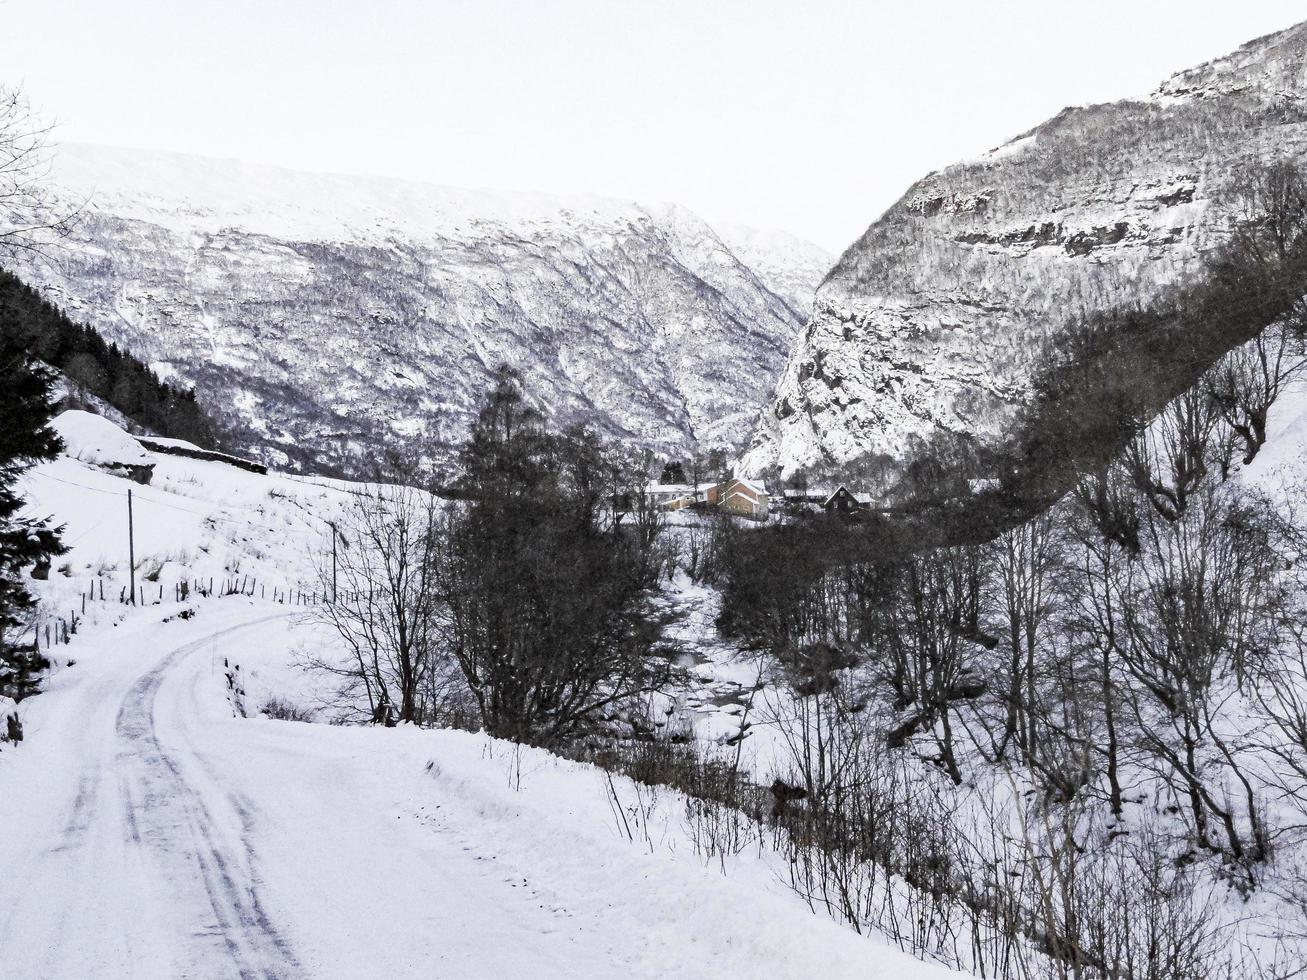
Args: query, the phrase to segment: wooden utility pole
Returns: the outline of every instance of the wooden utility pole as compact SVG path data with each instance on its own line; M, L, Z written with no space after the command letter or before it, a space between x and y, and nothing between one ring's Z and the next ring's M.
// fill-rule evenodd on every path
M128 508L129 536L129 572L131 588L132 604L137 605L134 577L134 532L132 498L132 492L130 487L127 492Z
M337 600L337 531L335 523L331 523L332 537L332 604L335 604Z

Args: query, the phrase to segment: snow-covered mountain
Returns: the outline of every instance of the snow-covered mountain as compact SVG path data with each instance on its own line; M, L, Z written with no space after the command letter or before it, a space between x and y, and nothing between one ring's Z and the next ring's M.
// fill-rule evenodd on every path
M809 467L839 467L879 454L902 462L916 442L944 429L996 440L1026 396L1032 358L1075 314L1147 300L1194 269L1202 252L1228 228L1230 191L1248 162L1299 156L1307 149L1307 23L1252 42L1226 57L1170 78L1147 100L1072 108L982 156L925 176L847 250L818 291L812 316L762 417L744 464L754 474L776 463L789 472Z
M648 206L600 198L468 191L389 179L315 174L174 154L67 144L56 155L54 180L65 199L89 201L75 233L55 261L18 270L83 319L172 377L194 385L211 414L234 429L243 449L282 465L366 469L383 447L417 447L439 462L461 439L496 367L505 362L523 371L529 390L563 423L582 419L610 437L666 454L743 444L808 312L813 289L832 261L819 248L792 238L733 228L719 233L691 212L672 205Z

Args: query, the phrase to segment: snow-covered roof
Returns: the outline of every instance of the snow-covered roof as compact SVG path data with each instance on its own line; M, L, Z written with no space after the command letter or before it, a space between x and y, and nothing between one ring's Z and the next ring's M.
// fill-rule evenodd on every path
M112 422L100 416L81 410L71 410L62 413L51 422L51 427L63 440L66 454L89 464L99 466L125 466L129 467L148 466L156 463L156 458L145 450L136 440Z
M765 495L767 491L764 485L756 481L741 477L735 477L726 482L740 485L750 490L756 494Z
M865 505L871 504L874 499L872 493L861 491L852 491L845 485L840 485L829 492L822 501L822 506L827 506L842 491L846 493L858 503Z

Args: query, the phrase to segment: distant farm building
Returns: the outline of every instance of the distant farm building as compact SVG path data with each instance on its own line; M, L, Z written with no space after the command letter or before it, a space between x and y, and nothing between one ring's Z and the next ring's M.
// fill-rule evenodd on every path
M647 498L660 508L673 511L688 507L703 500L705 492L704 488L683 484L671 484L657 483L648 485L645 492Z
M766 521L769 511L769 497L765 488L760 483L740 478L733 478L722 483L696 486L681 484L669 484L657 483L648 485L645 491L647 498L660 508L671 511L694 507L717 509L752 520Z
M768 516L769 498L765 488L759 483L739 478L733 478L723 483L712 487L707 491L706 502L711 506L717 507L730 513L755 520L766 520Z
M821 504L822 509L827 513L842 516L850 516L870 508L872 501L871 494L859 493L849 490L845 485L841 485L825 497Z

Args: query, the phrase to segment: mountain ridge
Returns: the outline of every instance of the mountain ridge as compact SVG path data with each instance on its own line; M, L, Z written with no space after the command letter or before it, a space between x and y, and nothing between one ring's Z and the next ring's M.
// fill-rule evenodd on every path
M93 197L55 265L28 264L21 274L106 335L147 359L165 379L186 382L241 445L276 466L367 473L386 449L447 466L495 369L503 362L522 370L529 388L560 425L583 420L611 439L666 456L742 446L768 387L763 381L778 374L829 256L805 242L770 250L737 229L719 232L686 208L594 197L468 191L394 179L318 174L177 154L69 144L57 155L53 180L66 200Z
M1230 197L1239 173L1253 162L1300 155L1307 149L1307 29L1305 23L1251 42L1225 57L1173 74L1147 99L1069 108L983 155L932 172L913 184L840 258L818 288L813 311L742 461L745 472L855 469L875 461L899 465L944 432L997 444L1028 397L1032 366L1043 344L1056 342L1068 318L1153 299L1194 273L1206 251L1228 231Z

